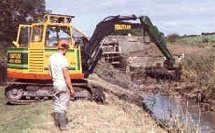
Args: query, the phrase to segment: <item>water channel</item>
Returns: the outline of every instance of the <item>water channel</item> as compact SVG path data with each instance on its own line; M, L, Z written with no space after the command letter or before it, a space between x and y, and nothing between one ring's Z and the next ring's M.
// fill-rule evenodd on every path
M159 121L164 123L171 127L173 127L176 125L184 125L186 126L186 130L191 133L193 132L210 133L215 133L215 113L213 112L202 112L200 109L199 105L195 101L189 100L178 100L168 95L160 93L144 93L143 95L142 93L143 102L147 108L152 112L153 117Z

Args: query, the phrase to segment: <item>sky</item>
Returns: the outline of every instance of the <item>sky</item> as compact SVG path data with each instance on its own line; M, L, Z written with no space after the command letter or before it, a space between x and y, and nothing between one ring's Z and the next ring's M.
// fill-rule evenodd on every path
M97 24L105 18L105 17L119 15L130 15L134 14L138 16L142 15L149 16L154 25L156 25L160 31L167 35L175 33L182 35L187 34L200 34L203 32L215 32L215 0L46 0L46 9L51 10L52 13L59 14L74 15L75 17L73 20L73 25L90 36L93 32Z

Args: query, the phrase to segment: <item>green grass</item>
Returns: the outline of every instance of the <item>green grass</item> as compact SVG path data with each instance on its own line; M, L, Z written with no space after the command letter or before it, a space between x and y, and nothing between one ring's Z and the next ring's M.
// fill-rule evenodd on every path
M207 35L209 36L204 36L190 37L186 37L182 38L182 40L189 41L202 42L203 40L203 39L207 38L209 42L214 42L215 40L215 35Z
M18 133L29 132L33 129L35 129L35 126L39 123L48 121L47 120L47 116L51 118L50 113L52 110L51 101L44 102L40 103L37 103L29 105L7 105L5 101L4 95L4 91L3 87L0 87L0 132L3 133Z

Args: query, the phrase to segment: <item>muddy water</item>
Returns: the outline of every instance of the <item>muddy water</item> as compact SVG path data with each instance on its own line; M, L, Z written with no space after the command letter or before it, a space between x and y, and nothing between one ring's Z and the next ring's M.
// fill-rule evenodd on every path
M197 103L193 101L184 101L175 99L167 95L159 93L154 94L150 93L146 94L142 94L143 99L143 102L152 113L153 116L158 120L170 126L175 127L175 125L179 125L179 121L181 126L182 123L182 125L186 125L187 127L188 132L198 132L196 131L203 133L215 133L215 113L211 112L201 112L199 107Z

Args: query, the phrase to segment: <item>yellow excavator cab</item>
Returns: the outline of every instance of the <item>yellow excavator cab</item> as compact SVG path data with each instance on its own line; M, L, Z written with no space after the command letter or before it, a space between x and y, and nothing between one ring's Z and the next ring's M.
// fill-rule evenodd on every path
M73 27L71 23L73 16L53 14L45 14L44 17L40 17L40 22L36 23L32 23L31 25L20 25L19 27L16 41L12 41L16 48L8 48L8 69L7 73L8 77L13 78L19 79L46 80L50 80L50 77L48 73L48 60L51 55L57 51L57 42L62 39L68 40L70 45L70 49L66 56L69 62L69 67L68 67L71 78L80 79L84 78L82 71L81 55L80 46L75 46L76 42L77 42L77 38L85 37L85 35L76 28ZM14 54L21 55L15 58Z

